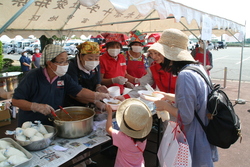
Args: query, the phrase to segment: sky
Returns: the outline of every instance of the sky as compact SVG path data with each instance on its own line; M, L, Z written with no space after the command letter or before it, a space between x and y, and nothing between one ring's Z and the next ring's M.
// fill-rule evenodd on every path
M232 1L224 0L205 0L207 1L201 0L171 0L177 2L196 9L207 13L215 15L234 21L243 25L246 23L246 38L250 38L250 16L249 12L250 8L249 1L245 0L236 0Z

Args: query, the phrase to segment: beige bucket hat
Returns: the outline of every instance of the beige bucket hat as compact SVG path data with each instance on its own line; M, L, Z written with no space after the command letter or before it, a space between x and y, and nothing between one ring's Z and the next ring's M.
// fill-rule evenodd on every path
M152 127L152 115L150 110L147 105L138 99L134 98L129 98L121 103L118 108L116 114L116 119L117 123L120 128L120 131L133 138L143 138L147 136L150 132Z
M188 42L188 38L186 34L185 34L181 31L177 29L168 29L164 30L158 41L159 42L154 43L148 50L155 50L159 52L165 57L170 60L175 61L195 61L194 59L187 49Z

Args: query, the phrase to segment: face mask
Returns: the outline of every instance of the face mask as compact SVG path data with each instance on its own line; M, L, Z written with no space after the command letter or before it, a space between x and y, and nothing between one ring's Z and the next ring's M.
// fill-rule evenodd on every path
M39 53L39 50L34 51L37 53Z
M62 66L56 65L57 67L56 71L53 70L53 71L56 75L60 77L66 74L66 73L68 69L68 67L69 65Z
M131 46L133 52L134 52L138 53L142 51L143 47L141 46Z
M99 65L99 61L85 61L85 63L84 68L88 70L89 71L95 69L97 65L98 66Z
M27 53L22 54L25 56L27 56Z
M108 49L108 51L109 55L113 57L118 57L116 56L120 53L120 49Z

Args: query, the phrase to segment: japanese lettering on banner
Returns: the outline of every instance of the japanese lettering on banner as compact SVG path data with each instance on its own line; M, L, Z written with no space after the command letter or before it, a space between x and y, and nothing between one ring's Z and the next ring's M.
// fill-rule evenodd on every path
M202 30L201 39L204 40L211 40L212 36L212 22L211 18L207 15L203 15L202 22Z

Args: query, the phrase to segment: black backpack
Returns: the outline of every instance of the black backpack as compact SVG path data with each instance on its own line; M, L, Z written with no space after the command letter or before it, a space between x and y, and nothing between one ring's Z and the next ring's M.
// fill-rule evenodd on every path
M189 69L194 71L201 75L202 77L210 87L211 91L208 95L207 108L209 112L207 115L209 122L207 126L204 126L204 125L201 120L196 111L195 110L195 115L202 127L206 134L208 140L210 144L223 148L229 148L232 144L236 142L241 135L241 128L240 121L239 117L235 114L233 106L231 102L225 92L222 91L219 84L215 84L213 85L210 79L208 80L206 76L199 69L192 66L189 66L184 69Z

